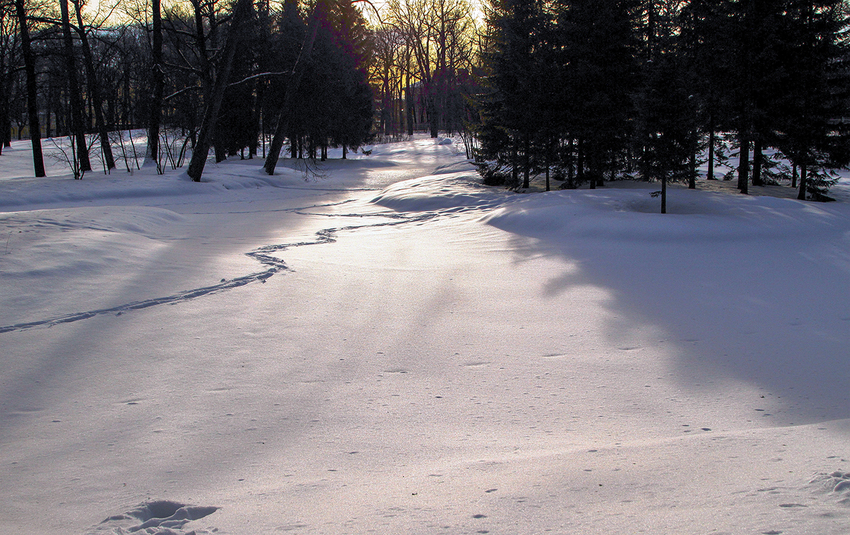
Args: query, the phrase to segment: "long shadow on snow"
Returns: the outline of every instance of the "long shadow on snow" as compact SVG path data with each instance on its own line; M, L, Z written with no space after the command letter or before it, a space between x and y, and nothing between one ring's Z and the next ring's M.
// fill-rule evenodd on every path
M662 342L675 356L673 373L685 388L702 389L710 382L729 378L759 386L765 399L753 400L754 406L772 402L778 409L753 414L774 425L795 424L850 418L850 358L850 220L846 206L822 208L787 200L761 201L753 206L749 199L719 194L709 201L709 218L697 206L691 213L659 215L624 205L610 211L610 199L604 215L586 212L579 192L572 198L563 194L563 227L554 233L522 223L494 221L494 225L518 236L535 237L517 248L520 255L559 254L580 267L554 276L543 284L543 294L553 296L573 286L588 284L610 290L613 315L626 319L608 326L614 336L629 328L660 327L668 338Z

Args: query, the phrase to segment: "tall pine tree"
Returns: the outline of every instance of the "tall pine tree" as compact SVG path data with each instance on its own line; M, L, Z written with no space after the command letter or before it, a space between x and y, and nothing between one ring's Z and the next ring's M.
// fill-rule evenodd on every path
M578 140L580 162L587 161L587 178L592 189L602 183L603 172L618 169L618 159L626 150L629 143L631 121L634 116L632 93L637 84L637 44L634 21L637 4L634 0L557 0L559 43L563 55L561 60L563 79L562 106L569 110L566 122L567 135ZM581 163L578 168L579 180L584 179L585 166Z
M488 11L488 18L490 47L485 56L487 72L482 108L482 123L479 134L483 155L487 158L496 160L499 165L511 169L507 184L511 188L528 187L532 161L532 143L546 110L541 109L540 86L547 74L541 62L540 49L544 26L542 6L539 0L494 0ZM520 184L520 174L524 178Z
M704 137L704 146L706 151L707 179L716 180L716 164L725 161L725 142L718 133L731 130L731 109L732 101L730 93L733 69L734 45L733 27L730 23L732 12L731 0L691 0L682 10L679 17L680 34L678 52L684 62L692 81L692 93L696 99L697 119L700 131Z
M847 165L850 160L848 152L848 133L843 123L848 114L848 87L850 83L850 72L847 64L848 50L841 36L846 22L842 17L840 0L788 0L782 32L783 57L789 80L779 100L779 106L783 112L777 126L776 145L800 171L799 199L806 199L808 195L819 199L835 180L828 173L828 169Z

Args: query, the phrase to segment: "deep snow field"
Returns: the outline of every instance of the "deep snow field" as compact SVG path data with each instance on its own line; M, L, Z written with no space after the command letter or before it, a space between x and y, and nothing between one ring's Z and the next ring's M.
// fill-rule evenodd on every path
M31 179L28 145L15 143L0 160L0 534L542 534L850 534L850 183L843 181L832 192L839 202L820 204L777 198L671 188L668 215L660 215L651 184L612 183L601 189L519 194L484 187L455 147L421 137L322 165L322 179L282 166L273 178L261 173L262 159L208 164L204 183L191 183L181 171L92 173L75 182L57 162L46 179Z

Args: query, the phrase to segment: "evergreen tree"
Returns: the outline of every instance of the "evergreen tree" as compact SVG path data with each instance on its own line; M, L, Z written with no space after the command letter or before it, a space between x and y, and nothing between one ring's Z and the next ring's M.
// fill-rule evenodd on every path
M334 42L338 56L335 83L339 89L334 96L335 108L330 136L332 144L342 146L344 158L348 149L355 149L369 140L371 136L373 113L373 93L367 79L367 73L371 64L375 48L373 37L362 14L350 0L337 0L331 18Z
M224 99L228 104L220 111L215 130L215 147L216 161L220 162L230 156L234 156L247 147L255 147L258 129L255 123L257 118L254 112L257 80L254 76L259 56L264 53L261 48L263 42L260 38L259 18L256 11L252 10L249 20L243 22L241 28L241 44L234 54L232 71L230 76L231 82L225 90Z
M696 125L696 104L691 92L691 85L687 70L681 67L681 58L673 53L662 53L647 65L646 80L642 90L637 98L638 104L637 137L642 147L641 168L645 174L645 179L662 181L661 212L666 214L666 191L668 182L692 178L691 159L697 150L698 140Z
M637 70L636 53L638 49L634 29L634 16L638 4L632 0L560 0L558 20L560 39L564 57L562 61L564 77L562 99L562 106L568 110L567 134L578 139L579 160L587 162L587 176L591 189L601 184L604 171L617 169L617 159L626 149L630 138L629 125L634 115L632 93L637 85ZM585 169L583 163L578 168L580 182L584 177Z
M205 104L204 115L198 137L187 172L193 181L200 182L208 155L209 149L215 137L215 127L225 92L230 82L230 76L234 58L240 37L241 24L250 18L253 5L250 0L237 0L233 7L233 17L226 36L219 67L212 84L210 93L211 99Z
M848 152L848 133L843 123L848 114L848 89L850 77L847 66L848 50L841 36L846 22L841 16L841 2L837 0L791 0L787 2L782 38L783 55L789 80L778 104L782 112L778 126L776 145L800 171L799 199L806 199L808 194L819 199L836 180L827 172L830 168L846 166L850 160Z
M276 165L284 134L289 135L293 156L300 152L302 140L307 143L309 158L315 158L321 151L321 159L326 158L329 144L343 145L344 151L357 147L366 141L371 133L373 97L365 76L371 51L371 34L366 29L365 21L349 0L318 0L312 8L310 27L299 47L285 84L280 88L283 92L282 107L270 153L267 157L265 168L267 173L272 174ZM293 1L284 11L283 23L300 29ZM283 47L291 51L295 47Z
M731 130L731 102L730 94L733 66L730 58L734 57L733 27L730 23L732 8L730 0L691 0L683 8L679 18L680 33L678 53L682 58L693 82L692 93L696 99L698 127L705 138L704 144L707 154L707 179L714 180L716 163L725 163L725 140L717 133Z
M341 89L341 52L334 41L334 30L331 19L331 15L333 7L330 0L323 0L316 3L313 14L317 22L317 31L311 57L305 65L305 74L302 83L300 105L305 114L305 122L301 125L308 144L309 157L314 160L317 156L317 150L325 147L331 135L334 120L339 108L338 100Z
M302 125L305 121L299 100L294 96L289 99L290 104L288 109L281 109L281 105L286 99L287 91L293 82L293 72L307 36L307 27L298 7L297 0L286 0L279 18L278 27L272 38L272 54L262 56L262 60L268 62L267 70L288 73L287 75L272 78L264 95L265 107L264 116L274 118L283 115L288 119L288 131L284 133L289 137L292 158L298 157L298 143L303 133Z
M699 137L697 123L697 106L694 90L693 70L689 69L687 55L681 52L684 45L682 34L672 23L679 18L679 13L657 9L655 2L650 2L647 8L648 14L642 17L648 27L646 31L644 62L642 68L642 86L635 96L637 117L636 121L635 144L640 153L641 171L645 180L661 180L662 213L666 213L666 189L668 181L688 180L690 187L695 187L695 163Z
M536 0L495 0L490 7L488 16L490 47L485 57L487 72L484 95L481 107L482 121L479 134L483 157L496 160L500 166L510 167L511 174L507 182L509 187L520 187L519 174L523 175L523 186L528 187L532 158L531 152L533 139L543 114L549 111L541 109L540 88L545 79L539 52L544 21L540 2Z
M780 32L782 25L783 1L769 0L740 0L731 4L733 9L732 32L735 54L733 58L734 66L730 93L733 99L732 112L732 124L736 132L739 146L738 187L743 194L748 193L750 166L750 148L755 147L754 160L761 159L760 149L769 138L776 117L778 92L787 82L787 71L783 69L780 45ZM760 185L760 177L755 177L755 185Z

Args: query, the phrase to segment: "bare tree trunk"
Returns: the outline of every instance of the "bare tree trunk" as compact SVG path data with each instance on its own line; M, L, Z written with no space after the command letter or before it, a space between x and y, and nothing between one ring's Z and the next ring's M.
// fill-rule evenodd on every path
M708 160L707 180L714 180L714 160L715 158L714 153L715 133L714 128L715 127L711 126L709 131Z
M577 171L576 169L577 181L580 183L585 180L585 162L584 164L585 156L585 143L583 139L578 139L577 158Z
M749 140L745 135L741 135L738 172L738 189L744 194L748 194L749 168Z
M696 189L696 183L697 169L696 160L697 160L695 152L691 152L689 162L689 182L688 189Z
M264 165L264 169L268 175L273 175L279 159L279 155L283 146L284 134L288 128L289 119L287 115L290 111L295 97L298 91L304 71L303 63L309 60L318 29L318 18L314 16L311 22L311 27L298 59L293 67L292 78L287 86L281 114L271 143L269 152Z
M406 101L407 133L409 136L413 136L414 130L414 124L415 120L413 91L410 85L410 76L407 77L408 84L405 90Z
M73 39L71 32L67 0L60 0L60 6L62 22L65 54L66 72L69 90L71 120L73 133L77 147L77 156L81 173L91 171L91 167L85 133L84 118L84 106L78 80L74 58Z
M762 172L763 157L762 152L762 144L760 136L756 136L753 149L753 161L752 182L753 186L763 186L764 184L761 176Z
M597 182L596 181L598 166L598 148L595 144L591 143L588 153L587 157L589 161L588 168L589 166L589 189L596 189Z
M37 85L34 58L32 52L26 12L24 5L24 0L14 0L21 33L21 48L25 66L27 94L27 104L29 124L33 155L34 173L36 177L46 177L41 142L41 135L38 115L37 94Z
M0 80L0 154L2 154L3 147L11 147L11 119L9 113L9 100L11 75Z
M164 89L163 50L163 43L161 9L161 0L151 0L152 18L152 44L153 70L152 74L154 82L148 126L148 134L147 157L154 163L159 162L159 139L162 114L162 104Z
M431 93L427 98L427 104L429 121L430 137L433 138L437 138L439 130L439 115L436 103L436 97ZM429 93L434 90L433 84L429 83L428 88Z
M103 103L96 77L94 66L93 57L86 33L85 34L81 11L81 4L80 0L72 0L74 4L78 26L77 31L81 40L87 74L88 87L92 106L94 110L95 123L97 128L101 144L101 148L107 169L107 170L115 169L115 162L110 143L102 108Z
M214 137L215 126L226 88L228 84L237 42L240 38L240 26L243 20L247 19L252 5L252 0L238 0L234 8L233 19L226 40L220 67L214 82L211 101L207 103L197 141L189 165L188 174L193 181L200 182L211 144Z
M252 122L251 132L252 134L248 144L249 154L249 159L253 159L254 155L258 155L261 118L261 113L264 89L264 83L261 82L256 85L255 93L253 97Z
M511 184L511 188L515 188L519 185L518 172L519 163L518 150L518 140L514 137L512 145L511 161L512 165Z
M530 188L530 138L529 134L525 134L523 142L523 183L522 187L526 189Z
M11 146L12 137L11 130L10 100L12 92L12 84L14 79L11 73L3 73L0 77L0 154L2 154L2 148Z

